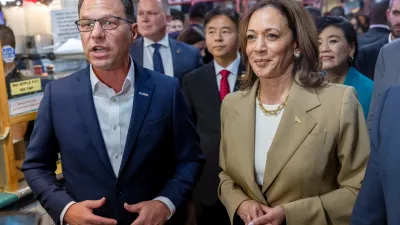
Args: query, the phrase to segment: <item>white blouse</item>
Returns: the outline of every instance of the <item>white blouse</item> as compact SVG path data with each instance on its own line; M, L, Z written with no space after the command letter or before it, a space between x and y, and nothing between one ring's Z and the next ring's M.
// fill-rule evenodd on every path
M255 132L255 175L256 181L259 186L263 185L265 166L266 168L267 155L277 130L283 114L284 110L280 111L278 115L265 115L258 105L258 99L256 99L256 109ZM279 105L267 105L263 104L264 108L268 110L273 110L277 109Z

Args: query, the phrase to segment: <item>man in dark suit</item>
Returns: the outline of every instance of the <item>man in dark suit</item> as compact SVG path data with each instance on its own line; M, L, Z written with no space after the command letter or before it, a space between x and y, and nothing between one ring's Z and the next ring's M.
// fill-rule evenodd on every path
M170 19L169 6L167 0L140 0L138 7L138 28L139 32L143 37L136 40L132 45L130 49L130 53L136 63L148 69L177 78L181 81L183 75L196 69L202 65L202 58L199 49L173 39L169 38L166 32L168 24L168 20Z
M386 11L387 11L389 4L390 0L373 0L370 4L370 12L369 16L370 20L370 24L369 30L358 38L358 42L359 48L365 45L370 44L383 39L387 39L390 32L390 28L387 25Z
M369 129L371 128L373 119L375 116L375 112L379 99L386 90L391 86L400 83L400 65L399 61L400 55L400 39L398 39L384 46L381 50L378 57L375 69L374 80L374 88L371 101L371 104L367 121Z
M356 67L360 72L368 77L374 81L374 77L375 67L380 50L384 45L391 42L400 37L400 0L391 0L389 6L387 10L387 18L389 22L390 28L390 33L388 37L377 41L373 43L363 46L359 51L356 61Z
M121 225L158 224L184 225L185 214L184 207L201 170L203 160L196 131L178 81L173 78L142 68L129 57L129 47L135 36L136 25L133 16L133 2L129 0L80 0L78 10L80 19L76 23L81 33L82 44L90 66L65 78L48 83L38 113L23 169L28 184L39 201L57 224L116 224ZM64 184L58 182L54 173L59 152L61 157L64 179Z
M206 42L207 46L214 58L212 62L186 75L183 80L183 89L188 101L196 122L198 132L200 136L201 148L206 157L206 161L201 178L195 189L194 197L197 217L197 225L208 225L210 224L229 225L229 219L226 210L219 200L217 193L219 181L218 175L220 171L219 163L220 123L220 110L221 102L228 93L235 91L239 88L239 83L238 79L245 69L241 62L238 52L238 30L237 26L239 19L239 15L235 10L217 8L209 12L205 19Z
M400 86L398 85L388 89L387 91L383 93L380 101L380 105L377 109L372 123L371 138L371 152L369 162L359 195L354 207L350 225L396 225L400 224L400 216L399 209L400 197L399 193L400 187L400 166L399 162L400 154L400 142L398 137L400 136L400 121L398 117L400 114Z
M388 43L388 38L386 39L382 39L370 44L368 44L362 47L359 51L357 55L356 62L355 64L358 71L372 80L374 80L374 75L376 62L381 48L386 44Z

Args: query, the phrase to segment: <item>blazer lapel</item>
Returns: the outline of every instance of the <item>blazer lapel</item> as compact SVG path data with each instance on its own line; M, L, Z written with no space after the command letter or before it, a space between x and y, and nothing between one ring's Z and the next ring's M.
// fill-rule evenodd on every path
M271 185L279 173L289 160L317 123L307 112L319 106L320 102L315 89L307 89L299 85L295 82L293 82L292 89L278 129L268 153L263 184L262 192L265 193Z
M258 185L255 180L255 174L254 170L255 166L254 159L255 161L255 155L254 151L255 147L255 108L256 104L255 100L259 82L257 81L249 91L243 92L242 97L234 109L237 114L239 115L235 121L236 126L232 129L238 129L240 135L236 137L232 137L232 140L238 140L234 142L237 150L242 151L237 155L241 155L241 160L245 164L237 166L241 166L243 171L246 175L246 182L249 186L250 189L260 202L267 204L259 186Z
M131 45L130 50L130 54L131 56L138 65L143 66L143 61L144 55L143 50L144 52L144 40L143 38L139 38Z
M91 84L90 79L90 65L77 77L76 86L73 91L74 95L74 99L77 106L78 112L85 127L91 139L100 158L105 166L112 177L116 178L112 168L101 131L97 115L94 104Z
M153 97L153 93L155 86L151 79L149 72L140 67L136 63L135 68L135 91L131 117L130 123L127 136L128 137L126 143L123 156L119 173L120 175L123 170L127 162L132 151L145 118L148 112Z

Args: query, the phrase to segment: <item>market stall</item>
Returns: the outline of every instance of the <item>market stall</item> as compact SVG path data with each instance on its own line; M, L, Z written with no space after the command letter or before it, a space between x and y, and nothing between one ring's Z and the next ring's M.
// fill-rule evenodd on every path
M63 7L66 2L54 1L50 4L26 1L18 4L14 1L7 5L2 7L2 13L6 24L13 31L16 42L15 47L8 45L1 46L0 65L0 212L17 212L29 208L39 208L38 204L34 199L31 191L24 180L24 176L21 170L22 165L26 153L26 149L40 102L43 97L44 89L47 83L66 76L87 66L87 62L84 56L78 29L73 22L78 19L77 7ZM56 172L58 179L62 179L62 172L61 161L59 161ZM8 70L12 64L12 71Z

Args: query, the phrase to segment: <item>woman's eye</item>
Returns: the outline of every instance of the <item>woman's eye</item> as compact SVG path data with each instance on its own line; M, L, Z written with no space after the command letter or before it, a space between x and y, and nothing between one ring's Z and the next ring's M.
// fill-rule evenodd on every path
M246 39L249 40L254 40L255 38L255 36L253 35L247 35Z
M277 39L278 37L278 35L274 34L267 34L267 38L270 39Z

